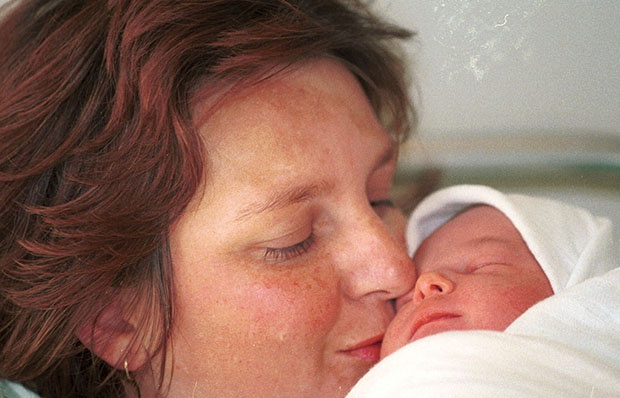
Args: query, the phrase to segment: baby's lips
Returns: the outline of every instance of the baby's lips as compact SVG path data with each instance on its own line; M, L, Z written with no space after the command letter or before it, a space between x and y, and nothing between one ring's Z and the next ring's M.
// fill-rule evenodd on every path
M434 323L437 322L448 321L462 316L454 313L442 312L432 312L419 316L413 323L411 331L411 335L408 341L409 342L413 341L420 337L417 333L421 328L427 325L438 326ZM422 337L428 335L437 333L436 330L429 333L426 331Z

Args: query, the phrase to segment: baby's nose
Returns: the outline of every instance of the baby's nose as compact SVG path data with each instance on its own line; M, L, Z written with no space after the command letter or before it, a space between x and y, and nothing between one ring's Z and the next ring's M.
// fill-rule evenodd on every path
M421 302L426 299L438 295L450 294L454 289L454 283L445 276L438 272L432 271L421 274L418 278L414 287L412 300L416 303Z

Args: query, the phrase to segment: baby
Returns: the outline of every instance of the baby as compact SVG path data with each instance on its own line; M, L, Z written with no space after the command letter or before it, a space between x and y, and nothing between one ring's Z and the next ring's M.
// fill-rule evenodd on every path
M414 290L397 301L397 314L386 331L381 352L383 358L412 341L444 331L480 329L503 331L531 306L578 281L599 273L604 265L592 261L592 244L596 247L597 236L609 227L607 220L593 216L583 210L556 201L519 195L505 195L489 187L468 185L461 185L438 191L423 201L412 214L407 231L408 246L413 255L418 277Z
M397 302L398 313L387 329L382 348L382 360L369 371L348 394L346 398L471 397L616 397L620 388L620 267L620 242L609 219L594 216L587 211L557 201L520 195L507 195L485 186L461 185L441 190L424 199L411 215L406 235L410 255L414 255L419 278L414 290Z

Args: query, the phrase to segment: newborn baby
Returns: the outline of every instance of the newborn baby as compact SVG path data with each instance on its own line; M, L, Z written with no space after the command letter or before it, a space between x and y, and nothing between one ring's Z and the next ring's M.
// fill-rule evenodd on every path
M397 314L386 331L381 352L382 359L409 342L444 331L477 329L503 331L528 308L570 284L569 277L575 270L579 271L579 264L584 258L578 246L596 238L599 220L583 210L552 200L521 195L505 195L489 187L465 185L451 187L437 192L422 202L410 217L407 235L409 250L414 252L413 260L419 277L411 293L397 300ZM590 264L583 268L595 273L596 265Z
M620 242L609 219L595 216L582 209L552 200L515 194L507 195L489 187L473 185L460 185L440 190L423 200L411 215L406 235L409 252L414 258L419 275L415 289L397 302L398 312L383 338L382 359L355 386L346 398L473 397L604 397L617 396L620 389L620 267Z
M518 231L507 217L494 207L484 205L471 207L462 212L442 226L425 239L414 255L414 262L418 276L414 289L405 297L398 300L397 305L398 313L387 330L382 347L382 358L411 341L447 330L485 329L502 331L527 309L539 301L554 293L545 274Z

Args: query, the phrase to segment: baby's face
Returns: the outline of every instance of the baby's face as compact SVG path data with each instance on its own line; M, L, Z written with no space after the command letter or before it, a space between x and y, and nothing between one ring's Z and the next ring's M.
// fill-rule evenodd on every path
M443 331L481 329L502 331L523 312L537 302L553 294L549 281L516 229L507 217L495 208L487 206L477 206L463 212L439 228L425 240L416 252L413 259L419 277L413 291L398 300L396 316L387 329L381 352L383 358L409 342Z

